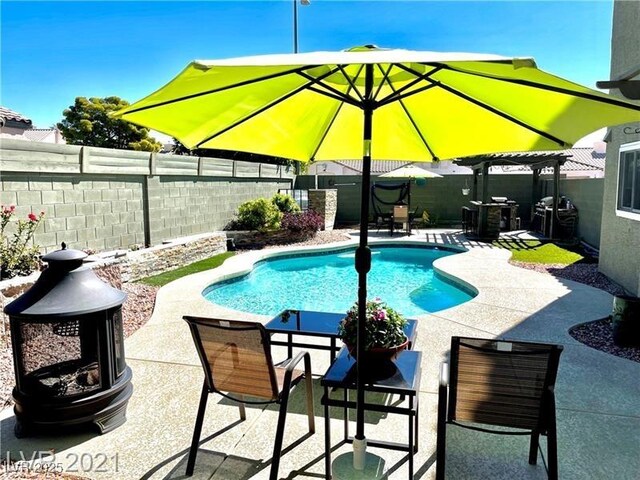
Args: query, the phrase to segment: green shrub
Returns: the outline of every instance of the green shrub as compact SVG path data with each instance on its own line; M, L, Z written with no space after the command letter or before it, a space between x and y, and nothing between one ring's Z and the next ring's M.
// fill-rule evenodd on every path
M277 193L270 199L282 213L295 213L301 210L297 203L293 197L289 195Z
M283 215L275 204L267 198L259 198L258 199L246 202L240 205L238 209L238 217L237 224L241 229L265 231L268 230L276 230L280 228L280 223Z

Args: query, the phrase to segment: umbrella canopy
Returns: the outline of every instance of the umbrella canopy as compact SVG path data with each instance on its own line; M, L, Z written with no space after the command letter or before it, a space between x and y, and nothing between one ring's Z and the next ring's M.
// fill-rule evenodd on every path
M118 117L175 137L189 148L210 148L258 153L304 161L336 160L363 157L360 242L355 261L358 278L359 318L363 321L366 311L366 278L371 262L367 230L371 159L386 160L426 161L498 152L560 149L569 147L581 137L601 127L640 120L640 106L595 91L537 69L534 60L462 53L443 53L380 49L372 45L346 51L261 56L191 63L172 81L147 97L116 113ZM364 446L364 387L357 361L358 375L356 440ZM361 359L364 345L364 328L359 328L357 351Z
M390 178L440 178L443 176L433 172L429 171L414 165L406 165L386 173L379 175L379 177Z
M210 61L194 61L164 87L118 113L120 117L175 137L187 147L245 151L304 161L358 158L362 155L361 140L354 132L363 132L367 65L372 66L372 92L366 103L375 111L376 120L372 127L375 146L371 153L374 160L427 161L498 152L560 149L569 147L582 136L604 126L639 120L638 110L623 109L628 103L539 70L533 59L517 59L491 55L407 51L359 47L348 51L259 56Z

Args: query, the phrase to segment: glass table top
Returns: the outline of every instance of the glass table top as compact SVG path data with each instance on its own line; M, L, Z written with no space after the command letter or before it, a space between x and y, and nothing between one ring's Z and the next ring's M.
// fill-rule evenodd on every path
M338 326L346 314L311 311L299 310L286 310L276 316L265 325L266 330L275 333L288 333L332 337L338 338ZM414 338L417 325L417 321L410 318L404 330L409 340Z
M412 350L404 350L398 354L395 360L380 365L375 370L365 371L365 389L372 391L379 391L395 393L404 392L414 393L418 390L420 381L420 372L421 352ZM356 388L356 360L351 356L346 348L342 348L337 357L321 380L322 386L344 388Z

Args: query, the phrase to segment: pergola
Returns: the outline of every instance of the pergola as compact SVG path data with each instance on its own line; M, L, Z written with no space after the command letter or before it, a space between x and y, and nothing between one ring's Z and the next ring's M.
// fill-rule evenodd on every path
M554 179L553 184L553 210L549 236L553 238L556 223L558 216L558 206L560 171L560 167L571 156L562 152L514 152L510 153L489 154L462 158L454 161L456 165L472 168L473 172L472 200L478 201L478 174L483 175L481 203L488 204L488 185L489 167L494 166L512 166L516 165L529 167L533 172L532 186L531 219L533 216L535 205L538 200L537 196L540 174L543 169L552 167Z

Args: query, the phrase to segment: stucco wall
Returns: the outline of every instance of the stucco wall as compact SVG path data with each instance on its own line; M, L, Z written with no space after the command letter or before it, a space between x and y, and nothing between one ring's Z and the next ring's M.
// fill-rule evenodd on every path
M602 202L604 186L604 178L596 178L594 179L561 179L559 193L568 197L578 209L579 218L577 235L579 239L593 246L598 248L600 244L602 211ZM553 183L550 179L546 181L548 192L553 192Z
M600 270L633 294L640 296L640 216L634 219L625 218L616 213L618 168L619 164L619 149L622 144L640 141L640 133L634 133L640 129L640 123L611 128L607 150L606 169L603 202L600 261L599 266ZM640 2L616 0L614 4L611 79L640 64ZM611 90L612 95L620 96L619 90Z

